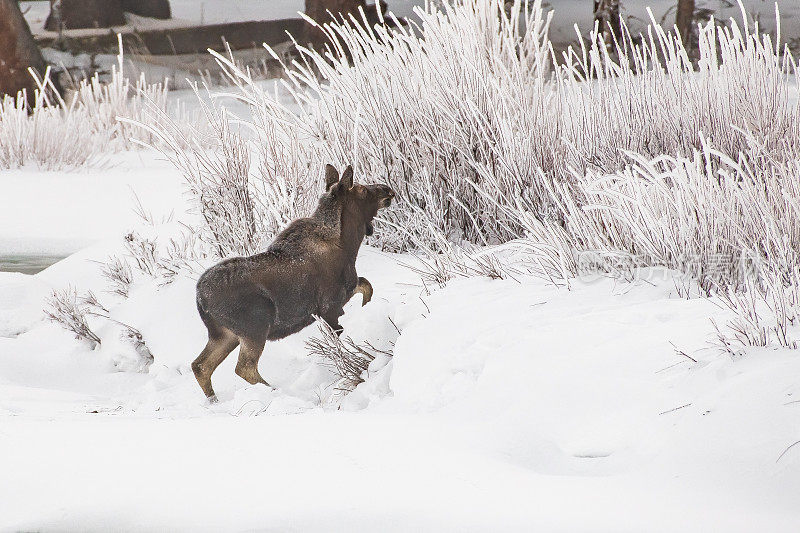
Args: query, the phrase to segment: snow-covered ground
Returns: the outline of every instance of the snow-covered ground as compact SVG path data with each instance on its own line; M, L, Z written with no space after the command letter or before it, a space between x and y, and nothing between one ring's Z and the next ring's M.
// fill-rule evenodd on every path
M84 249L38 274L0 273L0 530L150 531L154 530L395 531L797 531L800 526L800 443L800 385L800 359L794 350L750 349L734 360L713 345L713 323L724 324L728 315L708 299L677 297L674 273L646 269L633 284L604 279L572 281L568 290L528 276L514 280L458 279L429 292L404 264L415 259L363 248L357 267L375 286L375 298L362 308L356 296L342 320L346 335L384 347L394 345L394 356L373 361L367 381L338 404L331 400L333 374L308 354L305 343L316 327L267 346L259 370L276 389L248 385L234 374L235 351L213 376L220 404L207 405L188 365L205 344L204 329L194 309L194 276L184 276L165 286L140 275L127 299L108 293L98 262L123 252L122 234L131 229L163 239L182 231L179 222L193 223L178 173L144 150L116 157L108 170L48 174L26 169L0 174L5 193L0 200L1 251L28 242L70 242ZM120 342L118 324L99 321L95 327L103 342L96 350L41 317L45 298L52 289L70 286L95 292L114 318L138 328L156 360L145 373L135 372L135 356ZM155 227L135 218L132 191L153 215Z
M240 531L696 531L800 531L800 358L796 349L748 348L729 356L718 344L714 324L724 330L731 316L717 300L678 295L685 280L675 272L643 268L631 283L603 277L570 280L563 286L520 273L514 280L454 279L443 287L425 286L409 267L417 259L363 247L357 269L375 286L375 299L363 308L356 296L342 319L346 336L394 353L374 359L361 385L345 397L335 391L336 374L305 347L316 326L266 347L259 371L273 387L248 385L235 374L236 351L213 374L219 404L207 404L188 366L205 344L205 332L195 310L194 285L204 260L169 283L136 271L127 298L111 292L102 262L127 253L124 236L130 232L163 244L200 224L178 171L149 150L110 155L103 165L66 172L45 172L30 166L0 173L0 261L11 254L70 255L36 275L0 272L0 531ZM43 311L51 291L69 288L97 295L110 318L87 317L101 344L95 348L45 319ZM150 366L124 337L125 323L140 332L154 360ZM247 109L228 100L228 110L245 117ZM171 96L193 100L186 91Z
M100 240L119 236L138 221L135 198L158 219L177 214L184 218L187 207L182 195L182 180L169 163L151 152L130 152L108 157L105 169L77 170L70 172L47 172L32 168L1 171L0 178L3 193L0 197L0 210L3 214L0 226L0 255L34 253L67 254Z

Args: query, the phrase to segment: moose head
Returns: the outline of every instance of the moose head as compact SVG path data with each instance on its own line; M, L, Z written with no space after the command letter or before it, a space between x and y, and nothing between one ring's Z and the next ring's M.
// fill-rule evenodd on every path
M326 192L324 196L336 202L341 208L341 220L343 232L346 226L350 226L357 231L362 228L365 236L372 235L374 231L373 220L379 209L390 206L395 193L389 186L381 184L371 185L354 184L353 170L352 166L348 166L340 177L337 169L328 163L325 169Z

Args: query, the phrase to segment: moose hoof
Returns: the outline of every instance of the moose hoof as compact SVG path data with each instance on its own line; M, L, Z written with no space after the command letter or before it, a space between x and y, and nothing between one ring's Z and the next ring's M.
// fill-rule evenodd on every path
M362 302L362 306L366 305L371 299L373 294L373 289L370 283L367 279L363 277L358 277L358 283L355 289L354 294L361 293L363 298Z

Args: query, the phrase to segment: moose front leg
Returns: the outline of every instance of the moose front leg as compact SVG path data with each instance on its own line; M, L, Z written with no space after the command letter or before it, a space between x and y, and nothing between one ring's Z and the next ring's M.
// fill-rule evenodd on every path
M358 282L354 291L353 294L361 293L363 298L362 302L362 306L366 305L371 299L373 294L373 290L372 286L368 280L363 277L359 277Z
M344 329L339 322L339 318L344 314L343 309L340 309L326 313L321 317L330 327L339 337Z

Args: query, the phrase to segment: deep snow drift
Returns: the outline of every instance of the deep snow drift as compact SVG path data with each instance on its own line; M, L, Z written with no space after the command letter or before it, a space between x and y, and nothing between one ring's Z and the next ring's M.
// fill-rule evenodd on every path
M723 325L728 315L708 299L678 297L679 276L671 272L644 269L632 284L604 278L571 281L568 288L523 275L516 280L456 279L443 288L423 286L407 265L416 259L362 248L357 268L375 287L375 299L363 308L355 297L342 320L346 335L394 349L394 357L375 359L364 383L343 399L333 388L334 374L304 348L316 326L267 347L259 371L275 388L248 385L234 374L235 351L213 376L221 403L208 406L188 367L206 341L194 307L194 279L187 274L167 286L139 275L126 299L109 293L98 262L124 252L122 234L131 229L163 240L184 231L179 221L192 223L177 175L147 151L121 156L115 169L68 174L19 171L2 175L10 180L46 180L56 190L52 202L77 207L86 183L103 179L104 198L94 226L88 213L47 232L99 242L34 276L0 272L0 530L189 530L360 531L385 530L708 531L796 531L800 520L800 446L789 447L800 439L800 360L794 350L749 349L734 360L715 346L712 319ZM142 374L136 355L120 339L119 325L109 321L91 322L104 342L96 350L42 318L44 299L52 289L70 286L95 292L114 318L139 329L156 361ZM136 220L128 185L154 214L153 226ZM20 233L40 213L10 210Z

